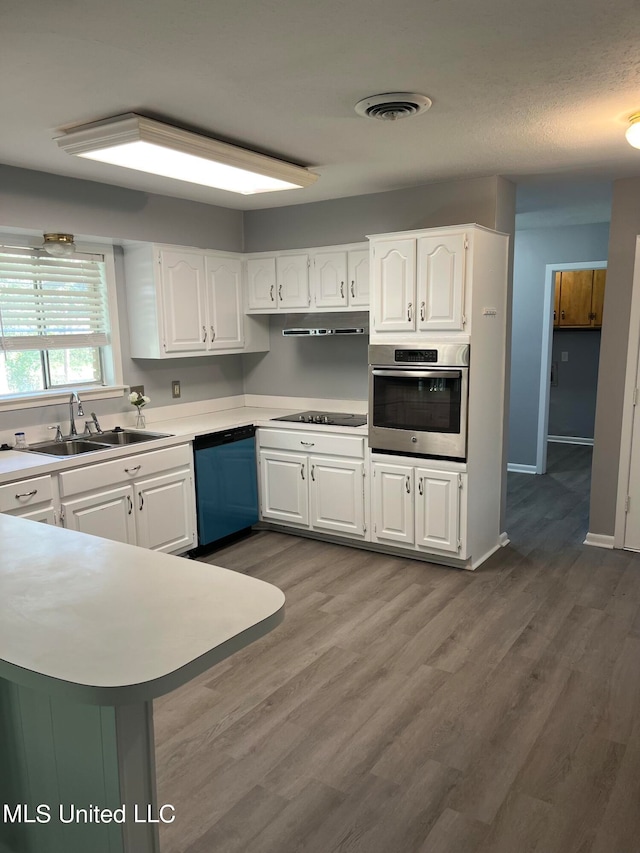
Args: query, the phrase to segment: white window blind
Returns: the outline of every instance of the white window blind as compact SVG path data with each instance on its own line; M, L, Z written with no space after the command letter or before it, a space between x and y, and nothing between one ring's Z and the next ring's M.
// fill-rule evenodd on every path
M41 250L0 247L0 347L6 351L61 349L105 346L109 341L109 332L104 256L79 253L60 258L50 256Z

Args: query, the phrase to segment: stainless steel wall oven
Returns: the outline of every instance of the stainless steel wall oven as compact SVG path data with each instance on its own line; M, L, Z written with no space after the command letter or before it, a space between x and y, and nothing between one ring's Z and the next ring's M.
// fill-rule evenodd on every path
M372 450L421 456L465 460L467 451L467 419L469 362L470 348L468 344L422 343L373 345L369 346L369 443Z

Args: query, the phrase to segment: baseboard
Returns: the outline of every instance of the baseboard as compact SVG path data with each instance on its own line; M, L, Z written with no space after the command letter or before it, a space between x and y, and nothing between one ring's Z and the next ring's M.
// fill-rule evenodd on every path
M594 438L555 435L547 435L547 442L570 444L575 445L594 446Z
M609 549L614 549L614 535L597 534L588 532L584 541L583 544L598 547Z
M527 465L516 463L508 463L507 468L509 472L517 473L536 474L537 472L535 465Z

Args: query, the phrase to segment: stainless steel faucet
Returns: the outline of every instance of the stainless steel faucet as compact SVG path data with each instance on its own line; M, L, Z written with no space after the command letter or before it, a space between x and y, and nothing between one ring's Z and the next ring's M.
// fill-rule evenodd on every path
M69 405L70 426L69 435L74 437L78 435L75 423L73 407L74 400L77 404L77 412L78 416L84 416L84 413L81 400L76 392L72 392L70 396Z

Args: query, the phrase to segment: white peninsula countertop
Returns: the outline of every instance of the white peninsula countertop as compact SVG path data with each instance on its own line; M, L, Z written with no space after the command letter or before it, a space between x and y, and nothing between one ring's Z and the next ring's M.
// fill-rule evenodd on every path
M284 595L278 588L259 580L209 564L158 553L64 529L0 514L0 678L66 699L89 704L116 705L147 701L175 688L272 630L284 617Z

